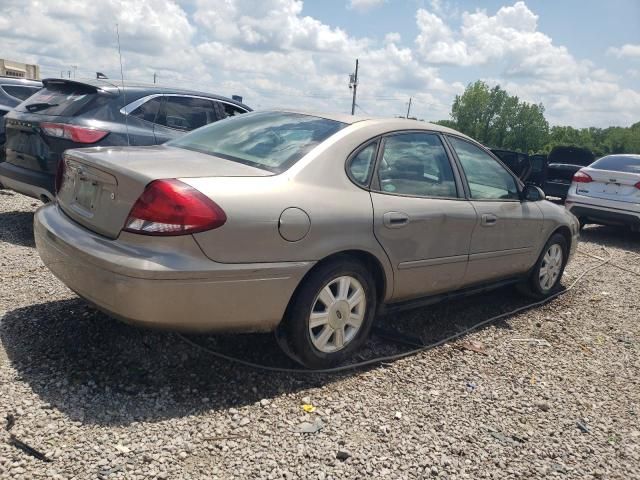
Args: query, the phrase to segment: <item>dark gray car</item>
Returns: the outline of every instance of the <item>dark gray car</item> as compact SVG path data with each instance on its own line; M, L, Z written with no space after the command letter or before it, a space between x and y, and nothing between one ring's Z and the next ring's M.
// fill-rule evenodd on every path
M221 119L250 111L246 105L221 96L154 85L126 84L125 88L109 80L97 79L80 81L60 79L45 79L43 89L6 115L6 160L0 164L0 182L6 187L44 201L52 200L55 190L55 175L63 152L68 149L91 146L140 146L161 144L192 130Z
M16 106L28 98L42 88L42 83L37 80L32 80L9 77L4 76L0 76L0 161L4 160L4 145L5 141L4 116Z

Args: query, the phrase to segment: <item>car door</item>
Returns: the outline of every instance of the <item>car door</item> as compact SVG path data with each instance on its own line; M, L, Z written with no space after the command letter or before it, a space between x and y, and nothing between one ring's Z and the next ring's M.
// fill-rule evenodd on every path
M154 126L154 133L156 138L156 142L160 144L183 135L192 130L218 120L213 101L207 98L182 95L164 95L164 100Z
M471 235L476 222L476 213L470 203L463 198L460 177L448 156L439 134L423 131L391 133L382 139L371 190L374 218L374 234L386 252L394 268L393 300L398 301L457 289L463 280L467 262Z
M543 226L543 215L539 207L533 202L525 202L521 201L519 184L511 172L480 146L458 137L449 136L448 139L456 155L465 179L466 187L471 203L477 214L477 224L472 233L469 255L469 261L464 280L465 285L509 277L526 271L537 253L534 248L538 242Z

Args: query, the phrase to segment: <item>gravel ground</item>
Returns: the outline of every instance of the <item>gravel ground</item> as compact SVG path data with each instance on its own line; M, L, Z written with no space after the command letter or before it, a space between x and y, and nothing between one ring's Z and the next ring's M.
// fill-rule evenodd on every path
M416 478L640 478L640 374L639 277L609 265L590 273L574 290L544 306L481 329L459 341L382 366L337 375L265 373L219 361L179 340L174 334L140 330L114 321L88 307L46 270L35 251L31 227L33 212L40 203L0 190L0 418L13 415L16 423L9 433L0 427L0 478L267 478L271 479ZM392 327L430 343L478 321L528 302L509 288L489 294L396 315ZM566 272L565 284L598 261L584 253L606 256L605 247L616 263L640 272L640 235L612 228L591 227L584 230L580 251ZM193 337L199 343L273 365L292 366L267 335ZM374 338L363 353L363 358L408 348ZM41 461L10 444L10 434L46 454L52 462ZM322 428L315 433L299 433L303 423ZM484 354L463 348L464 342L474 341ZM313 404L315 411L305 413L302 404Z

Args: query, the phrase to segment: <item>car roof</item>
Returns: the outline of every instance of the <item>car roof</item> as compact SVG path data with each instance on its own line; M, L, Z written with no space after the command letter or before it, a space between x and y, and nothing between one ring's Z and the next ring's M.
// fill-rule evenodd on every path
M362 122L366 122L371 125L376 125L389 130L426 130L452 134L477 142L469 137L453 129L440 125L418 120L394 117L386 117L367 115L351 115L343 113L327 112L308 111L292 109L269 109L275 111L286 113L295 113L305 115L314 116L343 123L350 125Z
M131 90L144 94L182 94L207 97L216 100L223 100L251 110L249 106L224 96L195 90L185 89L177 87L139 82L135 82L125 81L124 86L127 91ZM56 78L45 78L42 82L53 81L80 84L93 86L103 91L119 93L122 87L122 83L114 79L92 79L94 78L72 80Z

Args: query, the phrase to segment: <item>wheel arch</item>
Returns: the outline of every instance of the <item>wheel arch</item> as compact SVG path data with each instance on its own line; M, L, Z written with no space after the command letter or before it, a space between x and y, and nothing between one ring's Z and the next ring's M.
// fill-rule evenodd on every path
M562 225L553 230L549 237L550 239L553 235L558 234L562 235L565 239L567 244L568 251L570 251L572 246L572 236L570 228L565 225Z
M319 261L310 269L305 274L298 284L291 298L294 298L300 288L312 273L325 264L345 258L353 259L364 265L372 274L376 288L376 295L379 304L384 302L391 294L390 290L393 286L393 278L388 278L392 273L389 267L389 273L381 260L372 253L364 250L356 249L348 249L329 254Z

